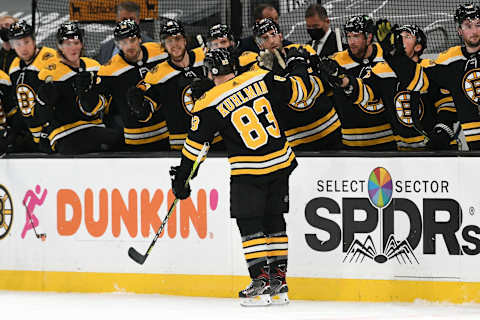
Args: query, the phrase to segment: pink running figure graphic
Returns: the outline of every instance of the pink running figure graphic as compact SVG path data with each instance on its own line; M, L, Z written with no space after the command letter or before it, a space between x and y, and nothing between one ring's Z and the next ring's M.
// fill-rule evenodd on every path
M35 229L39 224L38 218L33 214L33 212L36 206L41 206L44 202L47 195L47 189L44 190L40 199L39 196L42 188L38 185L36 185L34 193L33 190L28 190L23 200L23 204L26 209L26 222L23 230L21 236L23 240L28 230L34 229L36 237L42 239L40 240L45 241L46 235L42 234L38 235Z

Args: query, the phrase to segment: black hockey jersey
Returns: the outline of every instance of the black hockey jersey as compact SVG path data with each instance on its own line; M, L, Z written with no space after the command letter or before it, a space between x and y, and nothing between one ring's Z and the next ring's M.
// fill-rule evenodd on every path
M450 91L456 108L458 120L460 121L466 140L470 150L480 150L480 58L478 53L469 54L464 47L457 46L449 49L439 55L436 60L423 69L428 78L429 82L433 82ZM419 78L420 71L415 74L414 81Z
M145 98L149 100L152 106L152 110L157 110L162 113L166 120L169 133L170 150L181 150L186 138L194 104L192 96L191 83L194 78L203 78L203 62L205 55L202 48L197 48L188 52L190 60L189 66L185 68L178 67L169 60L163 62L157 65L154 69L147 73L145 78L146 88ZM213 142L215 143L220 141L222 137L218 136Z
M127 100L126 94L129 88L135 86L144 86L143 80L148 72L154 68L157 64L166 59L168 55L160 44L151 42L142 44L141 49L143 53L143 59L136 63L130 63L124 57L122 52L116 55L106 64L100 67L98 74L102 79L102 84L108 93L113 97L109 108L109 112L116 111L111 108L116 108L121 115L124 125L124 137L126 145L139 146L153 145L157 151L169 149L167 124L165 118L161 112L154 113L150 118L142 121L138 121L131 115Z
M309 78L312 90L307 92L305 88L297 88L294 93L293 103L288 104L288 108L274 106L275 113L280 122L281 127L284 131L287 138L294 150L315 151L321 150L336 149L340 146L340 130L341 124L334 107L333 101L327 86L317 77L311 74ZM316 54L311 46L305 45L304 48L312 55ZM298 47L302 45L296 44L291 44L284 48Z
M346 149L357 150L370 150L374 151L391 150L395 150L396 146L391 126L384 114L384 105L381 100L371 101L363 105L357 104L353 104L351 100L340 91L336 91L333 97L336 110L340 118L342 138L342 143ZM339 65L345 69L345 73L350 76L356 78L360 78L364 76L378 63L384 61L383 56L383 52L379 44L373 43L373 54L367 59L358 59L351 56L347 50L335 54L331 57L337 61Z
M405 87L400 83L396 74L386 62L380 62L362 79L356 79L352 84L354 87L353 93L354 103L365 107L369 102L381 100L385 105L385 111L388 118L393 129L394 135L398 150L417 150L426 148L426 142L424 133L430 132L437 123L441 122L447 125L451 128L456 119L455 111L452 99L449 92L434 86L430 86L429 91L426 90L428 82L424 81L420 83L410 83ZM417 84L418 86L416 91L420 91L420 98L418 102L418 114L415 116L412 111L417 109L412 107L411 92ZM423 60L419 65L419 71L420 66L430 64L429 60ZM419 122L416 125L413 119L414 115Z
M80 68L73 68L58 60L50 64L40 71L38 78L42 81L51 81L57 87L60 94L59 103L54 106L48 106L53 114L52 124L53 128L48 137L53 150L57 141L68 135L83 129L93 127L105 127L101 118L103 109L107 106L109 102L105 96L100 94L98 96L98 101L95 107L90 111L86 110L82 106L74 91L73 84L73 79L79 72L86 71L97 73L100 66L98 62L89 58L81 57ZM97 78L97 85L98 83L101 78Z
M16 98L18 110L23 117L33 137L33 140L37 143L39 142L45 120L41 112L38 112L36 103L37 91L42 82L38 77L40 70L58 60L57 53L55 50L47 47L41 47L32 62L28 65L18 57L13 60L9 70L9 74L14 90Z
M214 139L214 133L218 131L224 139L231 168L231 181L242 181L252 183L264 181L276 175L290 173L297 165L294 153L280 128L273 110L275 105L293 104L298 102L298 88L306 86L299 77L284 78L263 70L247 72L211 89L195 103L190 129L182 153L182 167L191 168L202 147L203 143Z

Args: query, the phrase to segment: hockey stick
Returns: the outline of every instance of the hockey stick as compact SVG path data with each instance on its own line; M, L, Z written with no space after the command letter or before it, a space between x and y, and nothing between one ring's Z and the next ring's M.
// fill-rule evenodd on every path
M44 233L38 234L34 225L33 221L31 217L31 214L28 209L24 202L22 202L22 203L25 208L29 219L33 229L36 237L37 239L41 239L41 241L45 241L46 239L46 233Z
M129 257L139 264L143 265L149 254L163 230L169 218L179 199L175 198L167 213L153 239L145 254L139 253L135 248L131 247L129 248L128 253ZM209 143L205 142L201 150L194 163L190 173L185 183L185 186L189 184L189 182L196 171L202 159L206 154L209 148Z
M273 50L273 54L274 53L276 57L278 62L282 69L286 69L286 64L283 58L278 50L279 49L274 48Z
M343 50L343 48L341 34L340 28L335 28L335 33L336 37L337 47L338 52L344 51Z

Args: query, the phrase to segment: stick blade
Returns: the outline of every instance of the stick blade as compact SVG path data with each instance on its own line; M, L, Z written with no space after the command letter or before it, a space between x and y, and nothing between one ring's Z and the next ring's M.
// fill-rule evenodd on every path
M141 265L143 265L146 259L146 255L143 255L141 254L136 250L132 247L130 247L128 251L128 254L130 258L136 262Z

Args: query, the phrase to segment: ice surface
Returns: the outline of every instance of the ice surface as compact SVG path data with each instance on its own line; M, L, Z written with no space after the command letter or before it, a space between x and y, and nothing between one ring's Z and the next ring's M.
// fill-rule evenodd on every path
M152 319L164 320L185 319L232 320L236 319L249 320L259 319L264 320L283 320L287 319L304 320L325 319L334 320L421 319L475 319L480 320L480 304L464 304L460 305L424 302L406 303L363 303L304 301L291 301L290 305L249 308L241 307L236 299L205 298L131 294L122 293L102 294L27 292L0 291L0 307L2 319L45 319L52 320L57 319L68 320L73 319L94 320L98 319L107 320L127 319L131 320Z

